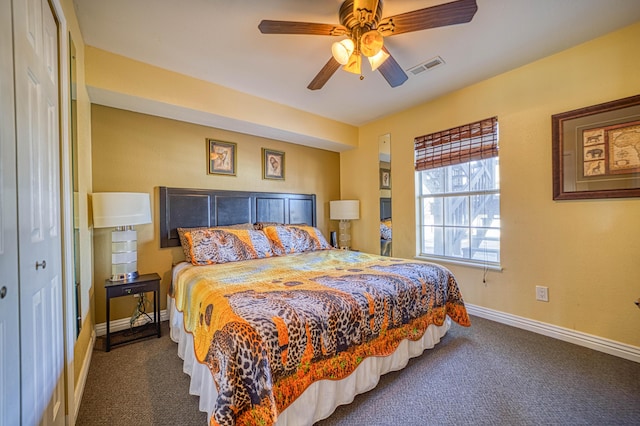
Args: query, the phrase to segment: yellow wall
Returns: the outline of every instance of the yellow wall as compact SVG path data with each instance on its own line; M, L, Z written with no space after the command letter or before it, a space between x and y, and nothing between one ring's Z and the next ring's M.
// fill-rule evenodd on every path
M640 313L633 302L640 294L640 198L629 199L556 202L552 200L551 115L558 113L638 94L640 90L638 43L640 39L640 22L629 27L416 107L368 124L360 129L360 148L341 154L341 188L343 197L358 197L361 201L363 218L353 223L354 245L367 251L378 251L378 211L377 162L378 136L391 133L394 255L411 259L416 253L415 190L413 164L413 139L417 136L493 116L499 118L501 185L501 250L502 272L489 272L483 285L483 270L453 265L449 266L459 280L464 298L468 303L640 347ZM535 301L535 285L548 285L550 301L546 303Z
M338 153L291 144L118 109L94 105L92 111L93 192L123 191L128 192L146 192L151 194L153 224L135 226L138 233L138 269L140 273L158 272L162 278L162 307L164 308L172 263L183 260L181 248L160 248L159 229L158 186L306 193L316 194L318 226L328 237L329 227L328 201L339 198L340 166ZM94 275L97 285L95 293L95 320L99 323L105 322L105 293L103 287L104 280L110 276L110 229L94 229ZM207 175L207 138L237 143L237 176ZM285 181L262 180L261 147L285 152ZM133 311L134 301L120 298L112 301L112 319L128 318Z

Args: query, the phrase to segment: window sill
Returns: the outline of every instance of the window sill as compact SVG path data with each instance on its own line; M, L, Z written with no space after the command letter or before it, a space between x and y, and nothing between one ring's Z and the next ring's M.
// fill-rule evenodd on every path
M434 257L422 256L416 255L414 259L436 263L452 264L452 265L469 267L487 270L502 272L503 269L501 265L497 264L489 263L476 262L462 259L456 260L449 258Z

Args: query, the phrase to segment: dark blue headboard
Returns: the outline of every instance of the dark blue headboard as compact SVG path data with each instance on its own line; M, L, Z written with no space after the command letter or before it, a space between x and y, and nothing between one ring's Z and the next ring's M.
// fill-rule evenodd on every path
M307 224L316 227L316 194L300 194L257 192L159 187L160 211L160 237L161 247L171 247L181 245L176 228L183 227L209 227L230 225L244 223L271 222L289 224Z

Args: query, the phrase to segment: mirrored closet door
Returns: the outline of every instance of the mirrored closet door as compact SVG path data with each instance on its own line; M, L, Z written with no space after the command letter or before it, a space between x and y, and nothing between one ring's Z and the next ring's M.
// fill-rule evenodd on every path
M390 139L390 134L380 135L378 140L379 164L379 184L380 188L379 203L380 229L380 254L384 256L392 256L392 227L391 194L392 190L391 173L391 162Z

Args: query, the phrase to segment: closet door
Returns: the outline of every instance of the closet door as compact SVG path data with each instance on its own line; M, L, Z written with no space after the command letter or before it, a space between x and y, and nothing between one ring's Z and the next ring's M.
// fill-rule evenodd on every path
M13 66L12 45L11 0L0 0L0 185L0 341L0 425L20 425L20 378L19 321L17 225L17 213L15 148Z
M18 0L13 2L17 160L18 212L18 247L20 283L21 383L21 399L22 425L63 424L65 416L64 389L64 362L61 258L60 179L60 137L58 68L59 58L58 24L47 0Z

